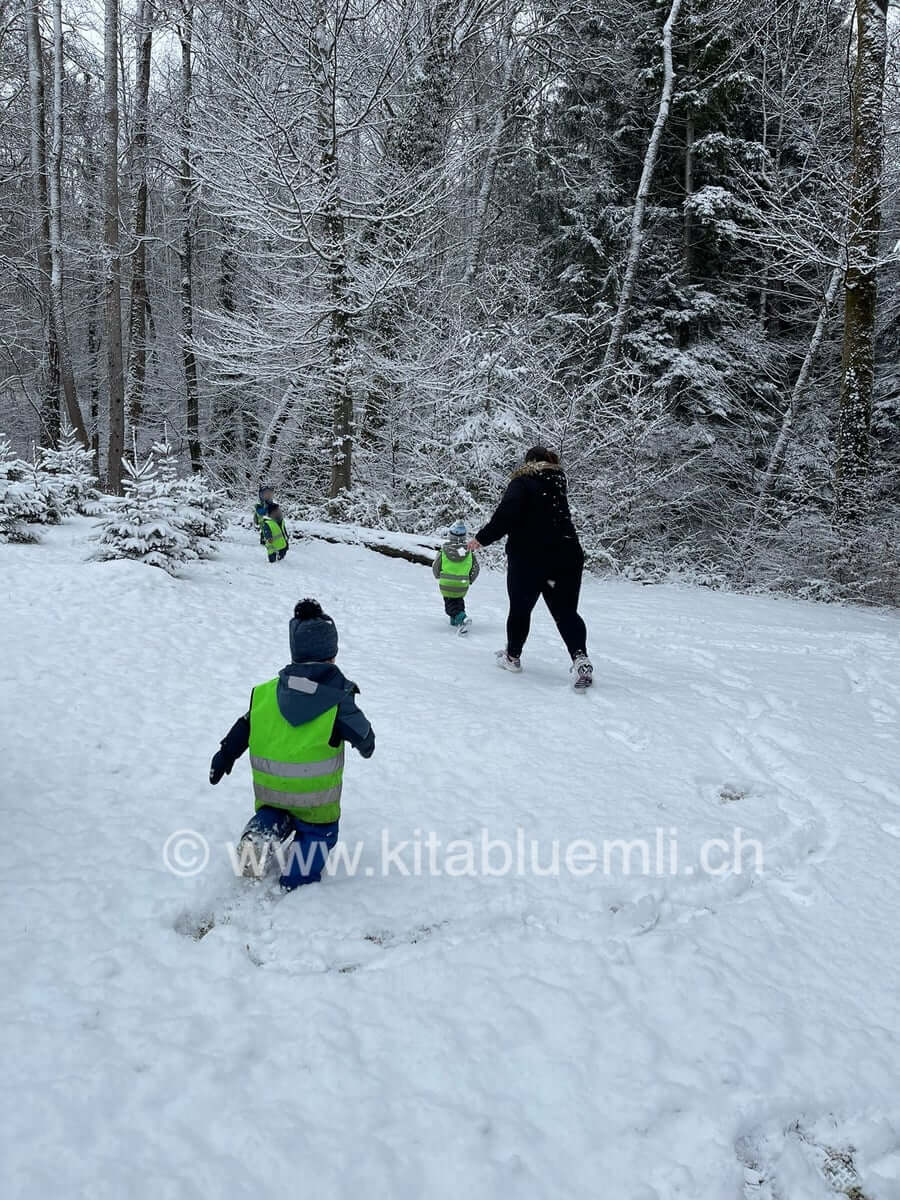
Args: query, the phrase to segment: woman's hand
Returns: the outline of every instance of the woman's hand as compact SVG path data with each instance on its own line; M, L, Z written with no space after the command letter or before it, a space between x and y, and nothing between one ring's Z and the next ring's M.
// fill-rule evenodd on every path
M466 546L467 550L472 551L482 548L481 543L477 539L473 537L468 541Z

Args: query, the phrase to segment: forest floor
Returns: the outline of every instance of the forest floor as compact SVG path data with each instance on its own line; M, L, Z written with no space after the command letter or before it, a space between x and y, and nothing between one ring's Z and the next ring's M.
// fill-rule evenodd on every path
M284 563L270 568L251 531L234 526L215 561L186 568L178 580L134 562L87 563L89 522L80 519L46 532L41 546L0 546L4 836L0 845L1 995L0 1195L5 1200L274 1200L297 1194L329 1200L506 1200L811 1200L900 1198L900 953L900 614L689 589L588 579L582 596L597 684L587 697L572 692L563 649L545 611L538 611L519 678L496 670L492 652L504 644L504 577L486 570L470 592L471 634L451 634L429 569L353 546L297 539ZM282 897L275 883L237 880L228 853L252 810L247 759L215 789L207 784L208 759L259 683L288 660L287 620L298 597L316 595L340 628L340 666L357 684L378 739L371 761L347 754L342 825L343 862L322 883Z

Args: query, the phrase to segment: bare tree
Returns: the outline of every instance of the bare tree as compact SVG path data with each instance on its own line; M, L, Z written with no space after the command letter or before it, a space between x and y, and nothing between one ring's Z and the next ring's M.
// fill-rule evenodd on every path
M675 81L672 52L674 27L681 8L682 0L673 0L663 28L662 46L664 77L658 110L646 152L632 216L628 254L617 306L603 360L604 370L615 367L619 359L641 255L646 208L656 167L661 139L669 117Z
M69 421L77 436L85 448L89 448L89 442L77 395L63 291L62 157L63 153L63 44L61 0L53 0L54 59L53 93L53 131L49 175L51 278L50 290L54 329L58 348L60 373Z
M881 182L883 166L883 105L887 40L886 32L887 0L855 0L855 61L852 68L851 98L853 161L848 234L842 374L838 419L837 456L835 475L835 512L839 522L860 517L869 465L877 299L878 248L881 224Z
M38 0L26 0L24 12L28 65L30 112L30 154L35 226L35 244L38 272L38 293L41 301L44 390L41 414L41 441L55 446L60 432L59 401L59 374L58 355L50 295L51 259L46 133L46 108L43 49L39 26Z
M772 492L794 429L800 404L809 383L815 363L822 346L830 317L844 277L844 268L842 263L833 270L824 296L817 320L787 406L784 412L777 437L769 458L764 476L759 489L757 511Z
M192 469L198 473L202 468L201 447L199 437L199 405L197 363L194 349L193 252L193 231L194 186L192 162L192 70L194 11L192 0L185 1L178 27L178 33L181 49L181 76L182 90L179 115L180 147L179 185L181 200L182 229L180 249L182 361L186 393L186 422Z
M118 0L105 0L104 52L104 211L105 291L105 328L107 368L108 421L107 486L113 494L121 490L121 460L124 453L125 420L121 301L121 260L119 238L118 138L119 117L118 100L118 47L119 19Z
M154 13L153 0L139 0L136 17L136 45L137 59L133 106L134 129L133 146L133 161L136 178L131 287L129 317L128 367L126 391L126 406L131 427L136 430L142 422L147 352L147 275L148 161L149 101Z

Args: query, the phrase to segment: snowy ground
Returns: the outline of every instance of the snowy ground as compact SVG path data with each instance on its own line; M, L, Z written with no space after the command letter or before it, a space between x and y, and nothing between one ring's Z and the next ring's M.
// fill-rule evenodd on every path
M0 1196L5 1200L251 1200L311 1195L327 1200L512 1197L523 1200L817 1200L837 1194L872 1200L900 1198L898 871L900 867L900 618L894 614L591 580L583 595L598 683L586 698L570 692L561 644L541 611L518 679L495 670L491 653L503 643L504 579L486 572L471 591L469 640L449 633L429 570L354 546L297 541L283 564L270 568L250 531L234 529L217 562L191 567L180 581L135 563L86 564L86 521L48 531L41 547L1 547L4 835L0 855L3 944ZM372 761L348 757L342 836L349 850L362 841L360 867L289 896L235 880L223 844L237 836L252 807L246 760L216 789L206 783L209 756L258 683L287 660L287 617L297 597L318 595L340 625L342 668L358 682L379 742ZM589 875L501 875L428 873L426 838L440 839L436 865L447 868L446 842L483 836L538 842L541 867L551 863L552 841L647 839L654 851L649 872L623 873L620 857ZM720 837L731 847L736 826L763 846L763 869L712 875L699 869L702 844ZM176 830L196 830L211 846L206 870L183 878L165 868L162 847ZM406 850L407 875L380 859L382 840L420 842L423 871ZM659 828L666 861L655 863Z

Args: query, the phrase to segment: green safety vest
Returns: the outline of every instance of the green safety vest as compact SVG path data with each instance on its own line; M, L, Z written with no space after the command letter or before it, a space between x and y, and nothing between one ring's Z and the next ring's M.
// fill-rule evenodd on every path
M343 741L336 748L328 743L333 732L337 705L300 727L292 725L281 713L277 700L277 678L254 688L251 701L249 749L255 797L255 807L272 806L285 809L300 820L318 824L339 821L344 757Z
M441 594L445 597L465 597L470 584L469 577L472 567L472 553L468 552L462 560L458 561L450 559L442 549L441 558L439 585Z
M262 525L269 529L273 535L271 541L266 541L265 546L270 553L283 549L287 546L287 540L283 530L277 521L269 517L262 518Z

